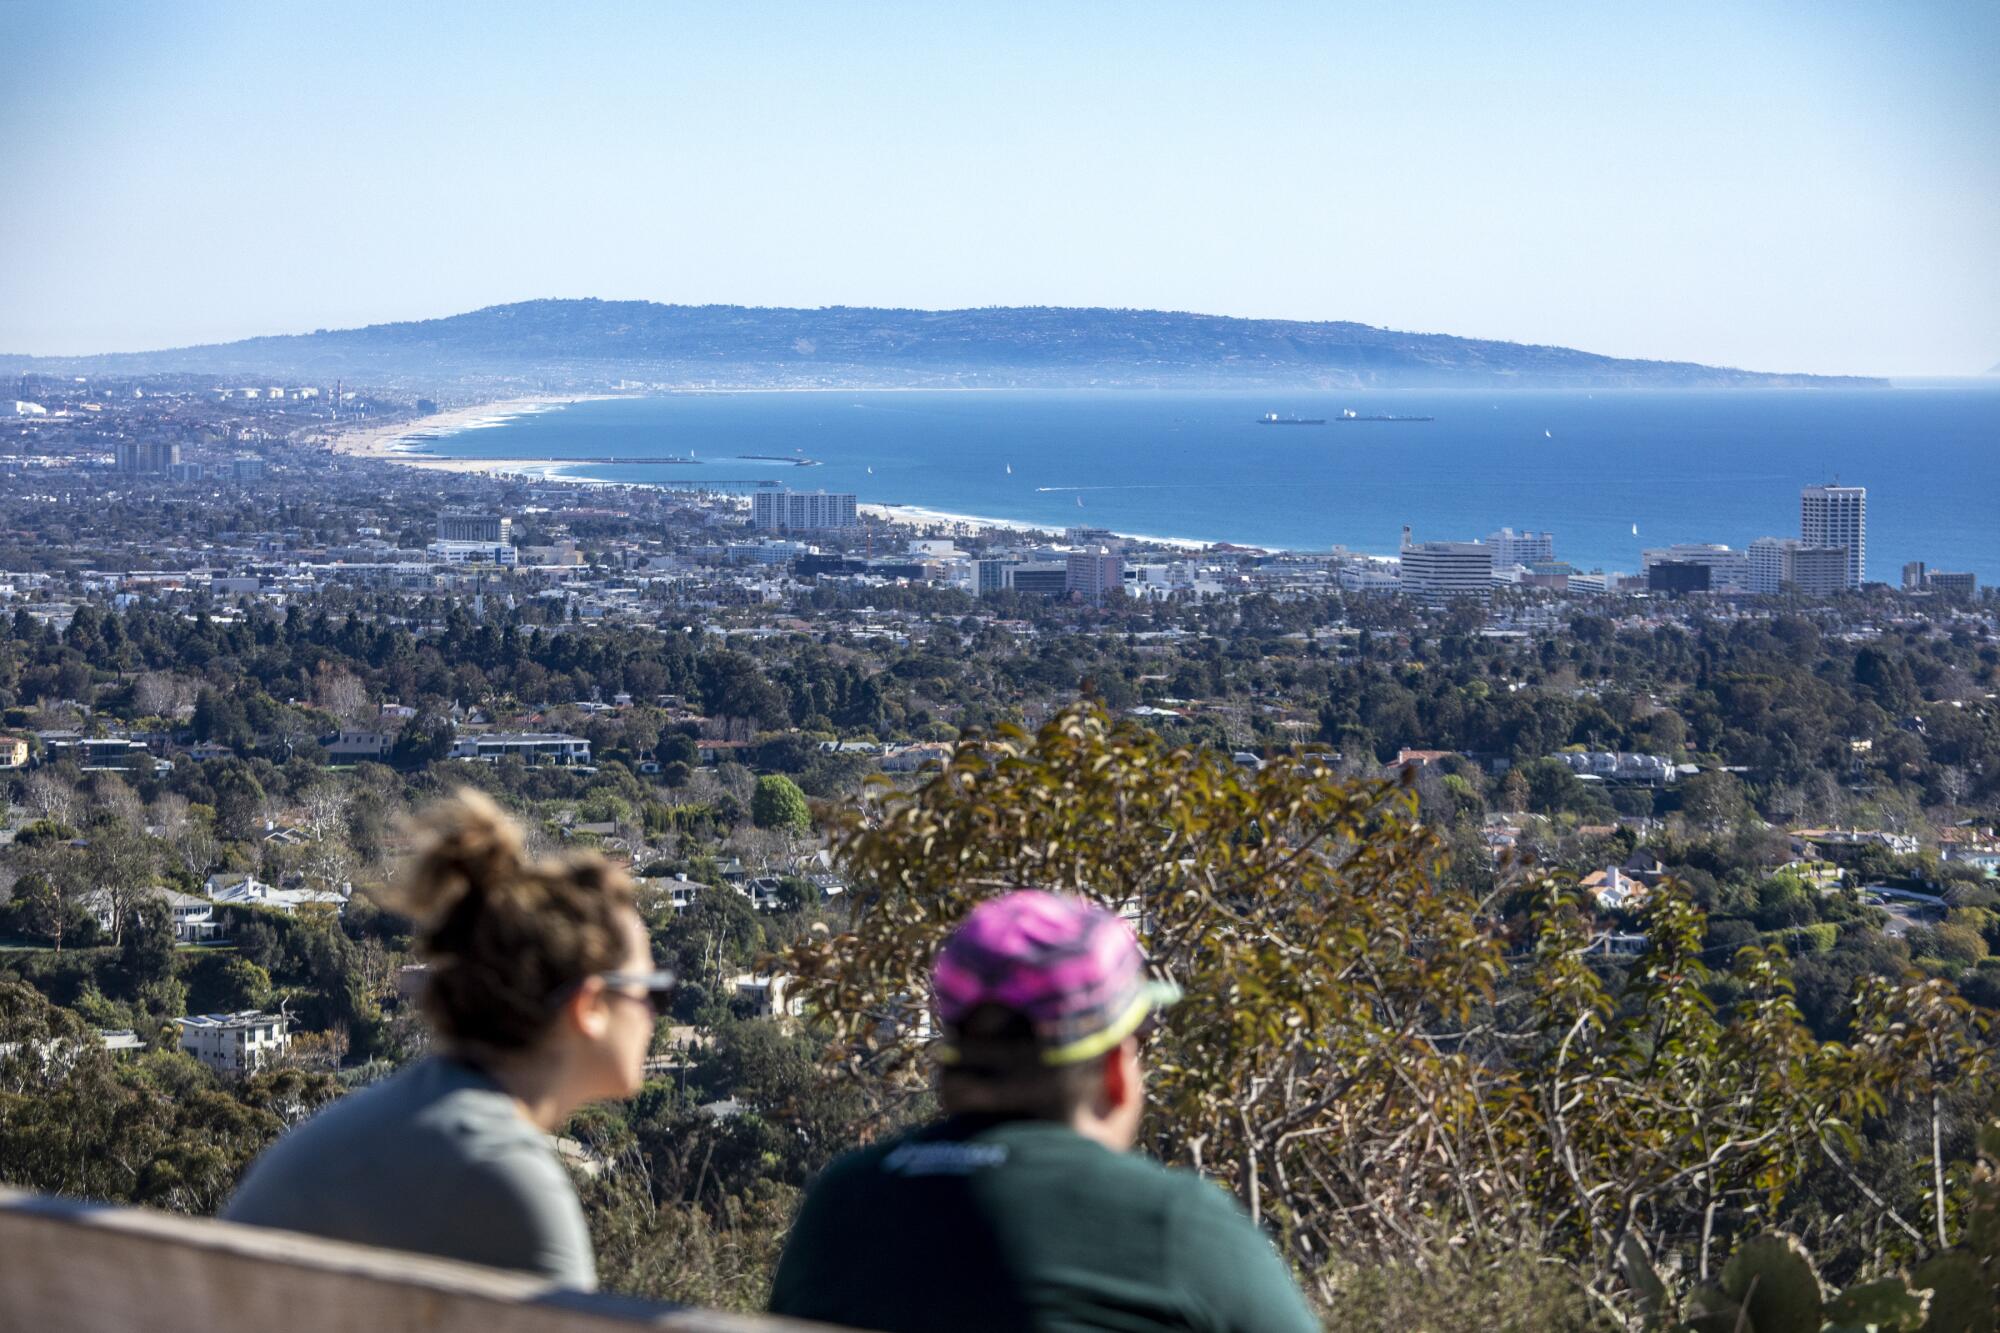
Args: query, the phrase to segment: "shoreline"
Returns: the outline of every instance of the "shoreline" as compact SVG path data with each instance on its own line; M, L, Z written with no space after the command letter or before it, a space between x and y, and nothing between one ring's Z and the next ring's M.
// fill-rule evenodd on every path
M857 511L886 522L919 529L940 526L1024 534L1045 533L1061 536L1067 528L1024 520L1015 520L946 511L913 504L857 503ZM1278 553L1282 548L1189 538L1162 537L1102 529L1120 540L1196 553L1204 552L1217 545Z
M445 410L396 424L362 424L338 431L331 439L331 450L341 456L379 460L428 470L472 474L508 475L519 469L559 465L563 459L490 460L449 458L420 452L404 444L418 434L457 435L468 431L500 427L522 418L584 402L612 400L638 396L626 394L579 394L575 395L530 395Z
M473 458L442 456L427 451L441 446L436 439L412 440L411 436L449 436L451 445L471 453L479 447L466 432L504 426L543 412L559 411L577 403L656 397L764 396L781 393L837 394L859 392L850 388L792 386L747 388L693 387L668 392L630 393L521 394L389 423L354 421L335 434L321 436L335 453L437 472L596 487L631 487L732 497L734 505L747 508L747 488L726 486L710 487L679 469L659 469L669 475L640 480L593 476L594 464L580 458ZM1272 555L1314 557L1340 550L1370 562L1395 558L1393 543L1330 542L1324 532L1311 532L1309 543L1243 540L1227 536L1166 536L1096 523L1084 514L1007 517L948 508L928 501L920 489L910 502L888 502L861 495L857 508L870 519L914 536L929 530L940 536L966 536L981 532L1018 540L1039 532L1060 543L1071 526L1100 527L1120 540L1182 558L1209 552L1261 551ZM1570 556L1576 567L1628 573L1638 565L1633 557L1642 542L1618 535L1615 554L1606 538L1601 554ZM1010 397L1018 391L1010 388L961 386L956 393ZM1667 534L1647 534L1652 545L1668 540ZM1144 524L1144 514L1131 514L1135 528ZM1978 571L1978 559L1957 564Z
M533 479L596 486L631 486L662 490L701 490L700 486L670 486L659 482L614 480L564 474L563 468L589 464L557 458L484 459L443 457L400 446L412 436L422 434L456 435L473 430L501 427L521 417L556 410L578 403L655 396L648 394L583 394L575 395L531 395L446 410L397 424L360 425L335 434L330 445L336 454L438 472ZM1065 526L941 510L922 505L888 502L857 503L857 511L892 525L919 531L942 526L977 531L1063 534ZM1112 531L1117 539L1196 554L1217 546L1280 553L1290 549L1218 539L1178 538ZM676 389L672 394L713 394L815 392L848 392L830 388ZM1008 388L963 386L957 392L1011 392Z

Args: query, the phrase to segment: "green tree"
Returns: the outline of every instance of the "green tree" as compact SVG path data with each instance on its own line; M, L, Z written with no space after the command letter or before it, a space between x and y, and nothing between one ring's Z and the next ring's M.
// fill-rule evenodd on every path
M811 829L811 815L804 794L792 779L781 774L770 774L758 778L753 795L751 809L753 822L757 827L793 833L804 833Z
M1643 954L1605 967L1590 904L1564 880L1538 879L1514 896L1525 908L1511 927L1443 871L1440 833L1417 819L1412 790L1390 782L1341 783L1325 768L1274 764L1249 774L1211 750L1171 749L1154 734L1086 708L1064 712L1031 737L1011 730L960 744L946 768L909 791L887 788L839 827L835 846L850 874L855 914L846 933L804 938L785 955L811 1011L835 1039L827 1059L890 1108L919 1085L929 962L941 938L978 899L1026 884L1090 896L1140 920L1153 964L1187 992L1149 1048L1149 1147L1215 1178L1279 1233L1303 1275L1329 1299L1327 1256L1375 1264L1435 1253L1454 1265L1516 1266L1527 1252L1612 1306L1631 1296L1613 1261L1628 1241L1705 1280L1744 1219L1770 1215L1813 1170L1847 1183L1821 1234L1838 1243L1865 1213L1892 1265L1936 1251L1954 1229L1946 1204L1929 1230L1905 1216L1942 1194L1917 1182L1952 1178L1952 1089L1987 1077L1993 1060L1983 1018L1935 982L1862 980L1854 1004L1852 1044L1821 1044L1798 1014L1782 951L1745 947L1722 975L1704 962L1707 922L1690 895L1669 882L1648 897ZM1912 1162L1901 1129L1865 1141L1855 1126L1926 1124L1932 1160Z
M1753 816L1754 812L1743 784L1734 774L1716 771L1698 773L1684 780L1679 787L1682 812L1690 824L1705 832L1718 833L1738 826Z
M687 985L699 986L706 996L727 1000L729 978L748 966L764 946L763 927L747 897L732 889L704 885L686 909L675 913L654 932L654 941L665 961Z
M176 939L171 909L163 896L153 895L137 900L127 914L120 940L117 971L123 992L128 998L138 996L144 988L170 980L173 976Z

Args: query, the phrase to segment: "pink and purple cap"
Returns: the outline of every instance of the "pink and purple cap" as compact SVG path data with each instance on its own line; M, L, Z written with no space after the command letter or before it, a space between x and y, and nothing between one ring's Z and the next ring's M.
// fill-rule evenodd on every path
M1108 1051L1141 1027L1155 1011L1180 999L1179 988L1150 977L1135 933L1121 917L1078 898L1037 890L1019 890L981 904L962 922L941 948L932 970L936 1003L945 1038L936 1049L937 1059L946 1064L969 1063L960 1028L977 1010L996 1008L1024 1020L1033 1033L1036 1058L1046 1066L1077 1063Z

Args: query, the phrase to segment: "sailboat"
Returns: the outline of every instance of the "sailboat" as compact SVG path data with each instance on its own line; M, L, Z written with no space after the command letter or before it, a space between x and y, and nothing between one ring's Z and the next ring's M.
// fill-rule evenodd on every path
M1005 465L1005 470L1007 475L1013 475L1013 470L1010 463Z
M1545 429L1545 438L1552 439L1552 432Z
M1639 528L1635 521L1631 526L1631 534L1635 537L1639 535Z
M1076 503L1078 507L1084 507L1084 501L1082 496L1078 495L1076 498Z

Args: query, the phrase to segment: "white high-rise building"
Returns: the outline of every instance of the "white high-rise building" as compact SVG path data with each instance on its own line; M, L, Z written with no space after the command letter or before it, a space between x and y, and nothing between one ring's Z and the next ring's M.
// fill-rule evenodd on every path
M1402 595L1424 601L1440 602L1463 598L1485 601L1491 598L1494 568L1493 550L1483 543L1444 541L1414 543L1409 526L1404 527L1400 555L1400 590Z
M1857 589L1865 582L1866 550L1866 491L1865 487L1809 486L1802 490L1800 538L1805 547L1844 548L1847 553L1846 588Z
M816 530L846 528L857 526L855 494L830 494L823 491L807 493L784 491L759 491L753 497L753 528L765 530Z
M1748 552L1750 564L1750 591L1763 596L1788 591L1810 596L1829 596L1847 587L1848 559L1845 548L1808 547L1802 539L1766 537L1752 542Z
M1704 565L1709 569L1709 590L1720 592L1745 592L1751 590L1751 567L1749 554L1725 545L1705 543L1683 543L1664 548L1647 549L1642 552L1642 571L1650 571L1655 564L1664 563Z
M1792 562L1791 553L1803 546L1803 542L1795 538L1764 537L1754 540L1748 549L1750 572L1749 591L1759 595L1771 595L1779 593L1790 579Z
M1065 589L1092 604L1101 603L1108 592L1123 588L1122 560L1118 552L1102 546L1087 550L1071 552L1066 557Z
M439 515L437 536L441 541L498 544L510 543L512 536L512 517L486 512L445 511Z
M1555 560L1553 534L1549 532L1515 531L1509 527L1504 527L1486 537L1486 545L1491 548L1493 568L1497 571L1509 570L1517 566L1530 566L1540 563L1550 563Z

